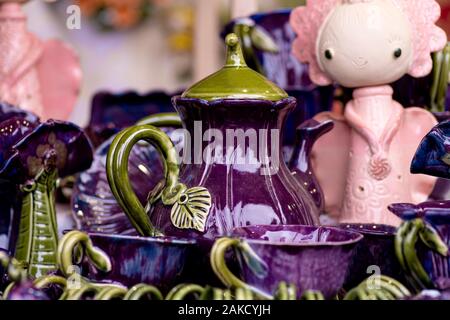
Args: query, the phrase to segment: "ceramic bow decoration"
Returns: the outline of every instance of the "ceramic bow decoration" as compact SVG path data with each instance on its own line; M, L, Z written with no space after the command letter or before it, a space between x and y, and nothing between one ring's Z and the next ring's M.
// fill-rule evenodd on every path
M27 19L21 8L21 4L29 0L0 0L0 101L7 102L33 112L45 119L51 118L65 120L69 117L74 106L78 95L81 79L80 63L74 51L62 42L55 40L43 41L27 29Z
M334 81L346 87L354 88L353 99L346 105L344 117L322 112L316 119L322 121L331 119L335 121L335 129L318 141L313 150L313 160L318 179L324 191L326 210L341 222L373 223L398 225L401 221L386 209L389 204L395 202L424 202L432 190L436 180L432 177L411 175L409 171L410 162L421 139L437 123L431 113L419 108L404 109L401 105L392 99L393 89L388 85L406 74L416 77L423 77L432 71L431 53L443 49L447 40L444 31L434 25L440 14L440 7L435 0L316 0L307 2L307 6L298 8L291 14L291 23L298 36L292 50L299 60L310 64L310 74L313 81L320 85L328 85Z

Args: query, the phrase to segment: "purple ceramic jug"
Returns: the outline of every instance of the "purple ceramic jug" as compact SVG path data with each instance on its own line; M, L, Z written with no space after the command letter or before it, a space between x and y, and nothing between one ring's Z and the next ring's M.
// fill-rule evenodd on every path
M151 126L134 126L119 133L112 144L107 159L107 173L112 192L136 229L141 235L152 236L163 234L167 236L196 237L212 238L228 234L236 227L261 224L272 225L284 225L289 224L318 225L318 209L313 198L306 188L292 174L282 159L281 148L281 134L287 114L296 106L296 99L290 97L281 89L248 67L245 63L237 36L232 34L227 37L227 62L224 68L193 86L180 96L173 98L173 103L183 123L185 138L182 159L169 138L160 130ZM142 140L152 143L161 153L165 168L165 179L151 192L145 210L136 196L130 184L127 167L129 155L133 146Z

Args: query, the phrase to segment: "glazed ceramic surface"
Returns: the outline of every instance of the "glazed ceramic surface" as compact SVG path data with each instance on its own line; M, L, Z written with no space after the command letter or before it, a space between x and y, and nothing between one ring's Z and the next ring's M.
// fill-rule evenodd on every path
M363 281L378 271L383 275L391 277L398 280L403 283L403 273L395 255L394 241L395 241L396 228L392 226L381 225L342 224L340 228L351 231L357 232L365 236L357 245L345 283L345 289L351 289L357 286Z
M89 232L99 233L122 234L134 235L136 232L116 200L107 181L106 168L107 153L114 137L111 137L96 150L91 168L79 175L72 196L72 210L78 229ZM297 141L288 166L294 176L304 187L308 191L315 203L317 208L322 212L324 202L322 193L312 171L309 156L313 145L316 140L331 129L332 123L320 123L310 120L297 129ZM140 144L132 149L129 160L129 178L133 188L143 206L149 193L163 177L163 165L160 160L157 151L149 144ZM184 142L184 135L179 131L165 127L164 131L178 148L182 149Z
M7 105L2 105L0 146L2 145L0 160L0 176L2 180L7 181L19 190L16 194L21 209L16 210L11 229L10 247L14 249L14 255L20 261L27 264L27 271L32 276L39 276L56 268L57 230L54 194L56 186L56 181L59 176L66 176L89 167L92 157L91 145L79 127L70 123L50 120L41 124L35 115Z
M121 132L112 143L107 160L108 180L116 197L140 234L152 236L161 233L170 236L199 237L213 238L219 235L229 234L234 227L258 224L293 224L314 225L318 224L318 210L309 192L295 179L281 158L281 133L287 113L295 107L296 99L287 97L285 92L245 65L236 35L228 35L227 40L228 49L226 65L223 69L194 85L180 96L172 99L183 123L183 127L191 140L186 140L180 167L174 145L164 133L151 126L136 126ZM125 162L133 145L143 139L157 146L164 158L166 165L166 182L150 194L146 213L130 186Z
M412 176L407 169L421 138L437 123L431 113L419 108L404 109L401 105L392 99L393 91L388 84L408 74L414 77L422 77L429 74L433 65L430 53L443 49L447 41L445 33L435 25L439 15L439 5L433 0L417 2L384 0L364 1L351 1L323 0L311 2L294 10L291 16L291 24L298 35L293 45L293 52L300 61L309 63L311 80L320 85L328 85L334 81L344 86L354 88L353 99L346 106L344 116L339 116L329 113L318 114L315 119L319 121L335 120L335 127L331 133L320 139L313 149L313 164L320 184L325 194L325 210L342 222L399 225L400 220L386 209L390 203L403 201L417 203L426 200L433 189L436 179L424 176ZM359 19L362 15L369 18Z
M133 125L144 117L159 113L174 112L171 100L173 95L160 91L153 91L143 95L133 91L120 93L116 93L105 91L96 93L92 101L90 121L86 131L96 147L106 140L123 129Z
M115 136L113 136L101 145L96 151L94 155L94 159L90 168L80 174L77 180L72 194L71 203L73 216L77 223L77 228L86 232L112 234L137 235L137 233L115 198L108 183L106 171L106 159L109 148ZM129 160L129 175L132 186L140 202L144 205L147 199L149 193L164 176L163 164L160 159L157 150L149 144L144 143L135 146L132 150ZM176 145L183 144L183 140L184 136L173 128L162 128Z
M235 159L229 158L208 164L204 163L199 165L182 165L180 172L180 180L187 185L204 187L211 193L214 204L211 208L204 236L212 238L218 235L229 234L233 227L258 224L304 224L309 225L317 223L317 209L313 200L305 188L298 183L292 176L283 161L279 160L279 169L276 174L269 176L259 174L263 164L256 159L255 165L234 165ZM209 103L201 100L176 98L176 107L189 132L194 136L193 121L201 121L209 124L204 130L211 128L218 129L225 135L227 129L275 129L279 129L284 120L287 113L295 104L295 99L288 99L273 103L268 101L248 100L220 100ZM196 237L203 233L196 231L182 231L174 227L170 219L170 207L158 205L152 213L152 220L157 228L170 235L183 235ZM267 142L268 154L282 154L278 142ZM245 123L240 119L246 119ZM272 148L272 144L278 147Z
M323 192L313 172L311 160L311 152L314 144L319 138L330 131L334 126L332 121L320 123L312 119L310 119L301 124L296 130L297 136L296 143L289 161L288 166L294 176L311 195L320 213L324 211L325 203Z
M0 138L1 140L0 162L4 163L12 154L12 146L35 128L39 123L39 118L34 114L19 109L9 104L1 103L0 106L0 129L3 133ZM17 190L14 182L3 179L1 183L0 200L0 231L0 236L3 237L3 247L8 249L8 242L11 235L9 230L12 222L12 215L14 211L17 211L17 204L15 200L18 191Z
M311 80L308 73L308 66L298 61L291 52L291 47L296 35L289 23L289 18L292 10L282 10L267 13L253 15L247 18L241 18L233 21L226 27L224 32L222 33L223 37L237 28L250 29L249 39L243 39L244 49L244 55L247 62L254 60L256 61L251 67L256 64L260 65L261 71L267 78L286 90L289 95L297 99L297 107L291 112L287 118L283 140L286 145L292 145L295 141L295 130L303 121L310 119L318 113L324 111L330 110L333 100L334 86L321 87L314 84ZM262 48L256 44L252 35L254 28L258 28L269 36L277 47L277 52L269 51ZM245 37L245 33L241 37Z
M448 247L450 244L450 202L446 201L439 202L426 202L418 205L408 204L393 204L388 208L404 220L409 221L418 218L424 219L427 222L437 230L440 237ZM441 278L450 278L450 256L444 257L423 247L419 247L418 252L420 260L431 279L435 284L440 281Z
M333 298L342 287L350 265L354 250L357 244L362 238L360 234L334 228L297 226L254 226L235 229L232 234L248 244L260 261L265 272L258 274L248 266L244 260L240 259L240 269L241 279L249 285L267 294L274 294L277 285L282 281L296 285L299 296L306 290L313 290L320 291L326 298Z
M411 166L411 172L419 174L426 174L443 178L448 179L450 178L450 173L449 169L450 163L450 120L445 120L432 129L425 137L420 144L413 159Z
M107 273L103 273L91 266L85 271L87 276L91 279L102 281L113 281L130 287L139 283L145 283L153 285L166 293L176 285L182 283L186 283L197 279L192 278L193 274L202 275L203 281L211 280L211 272L208 263L202 263L205 252L201 251L202 245L194 240L186 240L178 238L170 238L166 237L156 238L148 238L112 235L100 234L90 234L90 238L95 246L101 249L110 257L112 265L111 271Z
M450 135L450 123L448 120L450 116L447 111L435 114L436 118L440 121L439 125L433 128L425 137L420 144L413 159L411 167L411 172L416 173L421 173L439 177L434 189L429 199L431 201L437 201L450 200L450 182L449 165L446 163L448 155L447 147L450 143L449 137Z
M0 2L0 5L0 92L0 100L16 105L33 112L45 119L51 118L65 120L69 117L75 104L79 92L81 80L81 72L79 60L74 51L65 44L56 40L42 40L28 30L26 24L26 17L21 8L21 4L17 1Z

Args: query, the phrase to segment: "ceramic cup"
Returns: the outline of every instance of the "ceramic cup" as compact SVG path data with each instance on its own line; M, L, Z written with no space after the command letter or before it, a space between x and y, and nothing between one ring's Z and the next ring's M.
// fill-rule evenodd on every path
M392 226L371 224L341 224L340 228L351 231L357 232L365 236L358 244L355 251L344 286L345 289L351 289L357 286L363 281L375 273L379 273L393 278L403 282L402 271L395 254L395 243L396 228Z
M159 288L162 292L166 293L172 288L180 283L191 282L198 283L199 279L194 279L195 275L201 275L203 281L213 281L213 275L204 252L208 250L213 243L204 241L182 239L166 237L150 238L101 234L90 234L89 236L94 246L104 251L109 257L111 261L111 269L108 273L100 271L91 264L84 265L82 274L93 280L117 282L129 287L141 283L151 284Z
M302 295L306 290L320 291L327 298L333 298L342 287L357 243L364 237L360 234L336 228L328 227L293 226L253 226L234 229L232 238L223 238L216 240L211 253L211 263L214 271L226 286L249 288L266 297L272 296L281 281L296 286L298 296ZM234 275L227 267L225 256L227 249L232 247L236 250L240 267L239 277Z

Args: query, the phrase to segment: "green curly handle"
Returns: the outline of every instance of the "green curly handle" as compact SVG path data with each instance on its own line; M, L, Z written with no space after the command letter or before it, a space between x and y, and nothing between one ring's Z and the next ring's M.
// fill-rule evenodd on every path
M194 284L180 284L173 288L167 295L165 300L183 300L192 295L199 297L201 297L204 293L206 289L198 285Z
M440 237L438 232L429 224L420 218L403 222L396 233L395 244L395 249L398 260L405 273L407 279L416 292L419 292L424 289L434 289L434 284L418 258L416 250L416 245L419 239L431 250L440 254L444 257L448 255L448 248L444 241Z
M140 235L145 236L157 236L161 234L152 224L144 208L135 193L131 185L128 174L128 161L132 147L141 141L145 141L151 144L158 150L164 161L165 177L165 184L163 190L155 190L150 193L154 196L151 202L153 202L160 197L162 201L165 205L173 205L178 199L180 194L186 190L186 186L178 182L179 174L179 167L177 161L177 154L174 146L171 140L162 130L150 125L139 125L124 130L118 134L112 143L108 152L106 169L109 183L112 191L118 202Z
M145 297L150 297L155 300L162 300L164 299L162 293L155 287L150 285L144 284L139 284L134 286L128 291L124 297L124 300L141 300Z
M344 300L396 300L401 299L407 297L411 295L408 289L395 279L382 275L379 276L378 288L373 288L368 284L373 282L372 281L373 276L365 280L359 285L355 288L351 290L345 295Z
M263 276L266 275L267 269L264 262L262 261L245 241L234 238L229 238L225 237L216 240L211 250L210 261L213 271L226 287L236 288L240 288L252 291L256 295L262 299L273 299L273 297L257 289L246 283L234 275L229 269L226 264L225 255L229 248L235 248L241 253L247 266L255 273Z
M96 268L102 271L107 272L111 271L112 266L110 259L106 253L93 245L91 240L86 233L79 231L71 231L63 236L59 243L57 256L59 268L63 275L67 277L71 276L74 272L73 268L74 264L73 257L73 253L80 249L80 247L83 248L87 256Z

